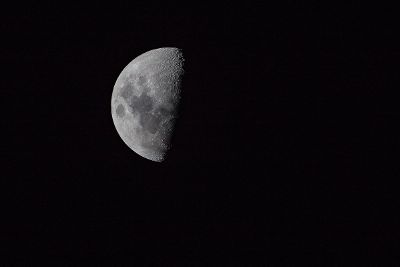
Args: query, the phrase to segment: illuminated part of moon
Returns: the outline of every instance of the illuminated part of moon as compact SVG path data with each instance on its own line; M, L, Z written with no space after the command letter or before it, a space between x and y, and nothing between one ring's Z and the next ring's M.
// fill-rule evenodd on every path
M164 160L170 147L170 141L177 115L177 109L180 101L181 83L183 72L183 64L184 60L182 52L177 48L168 47L151 50L139 56L130 62L123 70L117 79L112 94L111 106L113 122L119 135L126 145L142 157L153 161L160 162Z

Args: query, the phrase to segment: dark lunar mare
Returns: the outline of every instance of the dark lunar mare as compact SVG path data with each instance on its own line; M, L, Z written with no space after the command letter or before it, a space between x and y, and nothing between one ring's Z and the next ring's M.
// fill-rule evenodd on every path
M124 98L127 102L129 99L133 94L133 90L135 89L133 85L131 83L127 83L123 88L121 88L120 95L123 99Z
M125 114L125 109L123 105L121 104L119 104L116 109L116 113L119 117L123 117Z
M143 128L152 134L154 134L158 131L159 125L162 119L160 116L156 116L150 113L142 113L140 119L140 123Z
M172 113L170 112L165 108L161 106L149 111L145 111L140 113L140 120L139 122L141 126L142 126L144 130L149 132L152 134L154 134L159 130L161 122L166 119L170 117L171 117Z
M153 101L152 97L148 96L145 92L141 92L143 93L138 97L133 95L129 101L129 105L132 109L133 112L140 112L138 113L148 112L152 110L153 108Z
M171 113L169 110L162 106L155 108L154 102L152 97L147 94L150 90L146 83L147 83L147 79L143 76L139 76L138 80L138 84L143 90L140 96L133 95L133 90L135 90L135 86L131 83L127 83L121 90L121 95L126 101L133 114L140 114L140 118L139 122L142 127L144 131L154 134L159 130L160 124L165 118L170 117Z

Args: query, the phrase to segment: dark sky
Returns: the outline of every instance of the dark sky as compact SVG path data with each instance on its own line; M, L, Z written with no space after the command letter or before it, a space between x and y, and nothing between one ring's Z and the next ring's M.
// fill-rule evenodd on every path
M288 2L280 5L236 7L229 3L221 7L173 7L76 5L24 6L4 10L2 26L2 60L4 112L2 153L5 206L0 238L6 245L0 258L21 263L44 260L54 264L115 264L119 266L215 266L261 266L265 264L286 265L304 258L309 265L326 266L342 263L348 257L367 257L395 262L399 260L395 247L399 245L399 200L394 178L399 176L398 159L399 139L398 122L398 100L391 91L399 88L398 68L399 56L398 32L392 7L305 5ZM111 91L121 70L135 57L149 50L168 46L182 48L186 60L181 114L168 158L161 164L148 161L130 150L119 137L112 121L110 111Z

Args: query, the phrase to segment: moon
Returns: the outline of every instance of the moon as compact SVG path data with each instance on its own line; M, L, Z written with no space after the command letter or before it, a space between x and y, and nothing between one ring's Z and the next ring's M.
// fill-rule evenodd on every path
M174 47L165 47L148 51L140 55L131 61L122 71L118 77L114 86L111 99L111 111L113 122L118 133L121 138L126 145L139 155L147 159L157 162L162 162L166 157L168 151L171 147L170 143L177 117L177 111L181 96L181 82L184 71L183 67L184 59L182 51Z

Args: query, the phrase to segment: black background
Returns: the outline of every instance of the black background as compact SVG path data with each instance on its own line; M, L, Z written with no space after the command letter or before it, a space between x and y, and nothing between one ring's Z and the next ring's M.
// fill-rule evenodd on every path
M310 266L352 265L366 259L394 263L399 262L399 203L396 179L399 175L398 154L399 142L397 98L391 93L399 88L398 68L399 50L394 8L387 6L347 5L343 6L282 2L282 5L236 6L226 2L222 7L193 5L189 7L129 5L24 6L3 10L2 94L6 109L3 114L2 183L5 190L0 240L4 240L1 261L21 264L31 262L48 262L58 266L65 264L123 266L272 266L300 265L303 259ZM110 106L112 88L121 70L135 57L149 50L169 46L182 48L186 60L181 114L168 158L162 164L148 161L130 150L119 137L112 121Z

